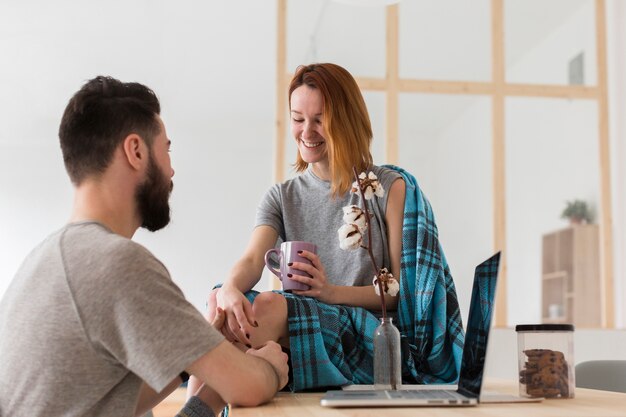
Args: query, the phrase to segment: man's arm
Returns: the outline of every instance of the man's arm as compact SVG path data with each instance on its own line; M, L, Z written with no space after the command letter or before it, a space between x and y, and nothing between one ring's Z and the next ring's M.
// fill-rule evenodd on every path
M245 354L228 342L224 341L201 357L188 367L188 371L198 378L205 386L214 391L227 403L245 406L255 406L271 400L277 392L285 386L288 381L288 373L287 356L276 342L269 342L264 346L258 349L249 349Z
M207 395L206 398L199 396L202 400L206 402L215 410L221 406L222 402L243 405L256 405L270 400L288 381L288 358L277 343L269 342L263 347L256 349L249 349L245 354L228 342L222 342L189 366L186 370L192 375L188 385L188 396L197 394L198 386L202 387L201 392ZM215 316L211 323L213 327L219 330L225 325L226 312L217 306Z
M138 401L135 412L135 416L139 417L145 414L164 399L178 387L182 383L182 379L179 377L175 377L159 394L144 382L141 387Z
M190 395L195 395L213 410L216 416L227 403L253 406L270 400L288 381L288 373L287 356L276 342L269 342L264 346L258 349L249 349L245 354L231 344L225 341L212 349L189 366L186 370L193 375L190 380L189 389L191 385L191 379L198 379L201 385L200 389L195 390ZM180 385L183 380L179 377L175 377L159 394L144 383L141 389L135 414L139 417L155 406ZM225 313L221 308L217 308L216 314L211 324L218 330L225 324Z
M211 417L218 416L226 405L223 399L214 391L204 385L194 394L194 398L189 398L184 406L175 417ZM140 417L144 415L161 401L182 383L181 378L177 377L160 393L157 393L144 383L141 389L139 402L135 411L135 417Z
M234 347L231 343L224 341L204 355L187 368L204 384L196 394L217 415L227 403L245 406L255 406L266 402L272 399L276 393L286 385L288 378L287 356L277 343L269 342L260 349L249 349L246 354ZM176 377L168 386L158 393L144 383L141 389L135 416L141 416L158 404L179 386L182 382L181 377Z

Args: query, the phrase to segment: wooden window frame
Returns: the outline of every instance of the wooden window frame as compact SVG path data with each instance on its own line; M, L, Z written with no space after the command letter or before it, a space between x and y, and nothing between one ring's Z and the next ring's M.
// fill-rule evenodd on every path
M504 0L491 0L492 54L492 80L486 82L403 79L399 78L399 58L398 5L386 6L386 78L355 77L362 90L381 91L386 93L385 155L387 163L398 163L398 93L465 94L490 96L492 100L492 123L494 231L493 240L494 250L501 250L506 255L505 146L505 97L569 98L593 100L597 102L599 119L598 125L601 209L600 214L600 232L602 327L615 328L614 305L613 246L611 200L606 41L606 8L604 0L595 0L597 86L589 86L507 83L505 75L504 24ZM284 166L287 126L287 88L292 75L286 69L287 53L287 0L277 0L276 126L274 180L278 182L285 180ZM507 327L507 261L504 255L497 290L495 326Z

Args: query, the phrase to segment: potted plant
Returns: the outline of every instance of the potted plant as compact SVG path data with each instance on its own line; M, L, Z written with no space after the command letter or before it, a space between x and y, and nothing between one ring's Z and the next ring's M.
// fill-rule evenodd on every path
M590 209L586 202L582 200L573 200L566 202L566 206L561 215L562 219L563 218L569 219L571 225L579 224L583 224L592 223L593 217Z

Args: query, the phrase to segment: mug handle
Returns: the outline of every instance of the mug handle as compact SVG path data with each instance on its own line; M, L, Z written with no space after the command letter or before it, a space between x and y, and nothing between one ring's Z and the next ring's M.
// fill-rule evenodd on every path
M270 256L273 252L274 253L280 258L280 250L276 248L274 248L267 251L264 257L264 260L267 268L273 273L282 281L282 275L280 271L272 267L270 263Z

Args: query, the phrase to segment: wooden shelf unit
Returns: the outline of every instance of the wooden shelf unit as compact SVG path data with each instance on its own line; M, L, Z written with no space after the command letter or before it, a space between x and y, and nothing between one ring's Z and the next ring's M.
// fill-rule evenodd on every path
M601 283L599 247L599 225L576 225L543 235L542 249L542 322L547 323L570 323L582 327L598 327L602 325Z

